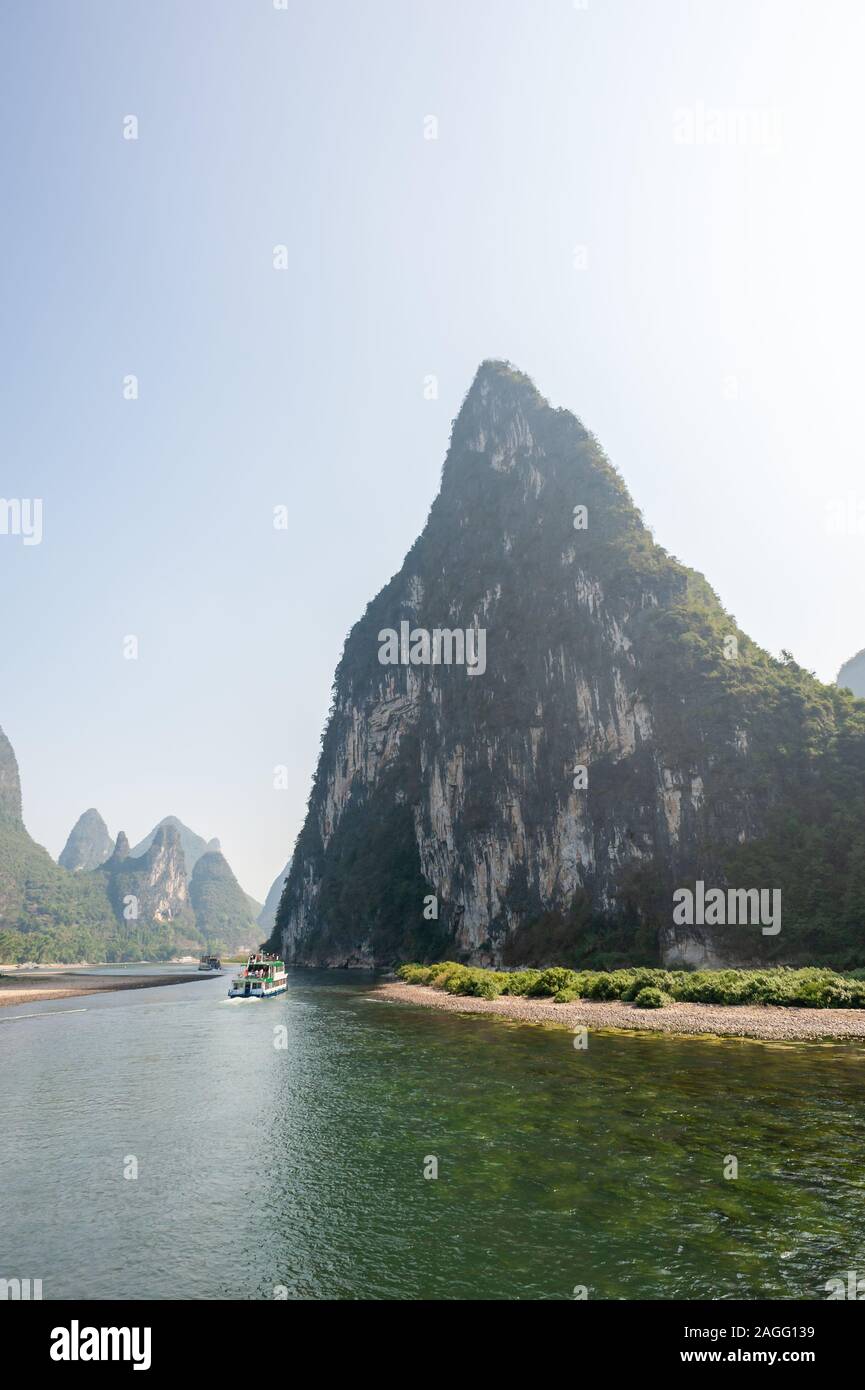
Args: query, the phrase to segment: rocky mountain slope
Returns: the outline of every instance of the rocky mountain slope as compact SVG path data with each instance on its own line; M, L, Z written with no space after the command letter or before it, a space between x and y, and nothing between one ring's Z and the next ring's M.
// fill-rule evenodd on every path
M65 846L59 857L58 862L60 866L72 872L90 871L98 867L110 857L113 851L114 845L104 821L96 809L90 808L81 815L70 833Z
M0 819L6 823L19 824L22 820L22 802L19 771L17 761L12 746L4 732L0 728Z
M132 857L139 857L146 853L161 829L168 826L177 830L183 851L187 877L191 878L195 866L200 857L207 852L220 850L220 843L218 839L206 840L188 827L177 817L172 815L163 818L130 852Z
M177 951L190 949L197 944L195 917L190 904L185 863L179 831L174 825L162 825L143 855L132 855L125 832L120 832L112 855L98 871L105 878L108 894L127 941L141 943L141 956L159 954L159 945L170 942Z
M865 650L862 650L842 666L837 678L837 686L849 688L856 697L865 698Z
M52 960L98 959L104 956L105 945L116 925L104 886L87 875L73 875L55 864L49 853L29 836L22 818L22 800L17 760L7 736L0 729L0 961L17 961L25 935L30 944L24 955Z
M291 860L289 860L282 871L277 876L269 890L258 918L258 924L262 934L265 938L270 935L276 923L276 916L282 894L285 881L290 872Z
M139 855L130 850L127 834L121 832L113 846L102 818L92 809L79 818L58 864L28 834L23 824L20 780L16 758L9 740L0 729L0 962L161 959L208 949L220 951L242 949L258 942L263 934L256 921L262 906L242 891L219 849L210 848L172 816L159 824ZM184 855L184 833L189 838L196 865L190 877Z
M262 933L257 921L261 906L243 892L223 854L217 850L205 853L197 861L189 883L189 899L194 912L198 933L207 946L215 950L230 940L235 947L251 947L261 943Z
M400 571L371 602L345 642L309 804L270 942L298 964L368 964L452 954L477 962L631 962L640 960L823 959L865 961L865 705L815 680L786 653L778 661L757 647L724 610L707 581L656 546L622 480L577 418L547 404L527 378L505 363L482 365L455 423L438 496ZM672 893L698 878L712 884L784 890L783 930L770 938L757 927L680 926L673 921Z

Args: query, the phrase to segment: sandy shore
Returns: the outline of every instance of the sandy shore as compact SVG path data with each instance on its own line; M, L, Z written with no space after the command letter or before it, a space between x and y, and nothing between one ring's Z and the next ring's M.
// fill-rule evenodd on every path
M725 1006L678 1002L661 1009L645 1010L623 1001L581 1001L561 1005L548 1000L501 996L493 1000L456 996L425 986L388 982L375 989L373 999L412 1004L457 1013L494 1015L517 1021L604 1030L652 1031L683 1035L708 1035L783 1041L865 1038L865 1010L811 1009L753 1005Z
M205 973L139 976L132 975L100 976L82 973L50 972L43 971L36 975L17 974L0 977L0 1007L87 995L100 992L145 988L178 984L213 977Z

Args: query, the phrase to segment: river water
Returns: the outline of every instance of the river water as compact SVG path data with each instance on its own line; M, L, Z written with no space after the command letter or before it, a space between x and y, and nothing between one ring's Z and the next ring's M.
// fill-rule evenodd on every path
M825 1281L865 1267L865 1051L860 1045L778 1045L634 1035L591 1035L587 1050L576 1050L570 1032L377 1002L369 997L371 978L356 973L292 974L288 994L266 1002L227 1001L228 974L187 984L5 1008L0 1017L0 1277L42 1278L44 1298L571 1299L583 1287L590 1299L826 1298Z

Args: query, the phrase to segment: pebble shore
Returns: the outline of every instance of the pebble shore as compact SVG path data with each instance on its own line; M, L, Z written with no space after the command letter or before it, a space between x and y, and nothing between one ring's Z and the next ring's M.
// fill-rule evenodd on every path
M456 1013L494 1015L517 1021L606 1030L652 1031L681 1035L750 1038L775 1041L795 1041L829 1039L865 1039L865 1009L815 1009L752 1005L727 1006L678 1002L659 1009L645 1010L623 1001L577 1001L569 1004L514 996L500 996L493 1000L454 995L426 986L389 982L380 985L371 996L375 999L416 1005Z
M46 971L40 974L28 975L19 974L0 977L0 1007L89 995L93 993L147 988L185 983L198 979L212 978L204 973L142 976L125 975L111 976L88 976L83 972L72 974L60 971L52 973Z

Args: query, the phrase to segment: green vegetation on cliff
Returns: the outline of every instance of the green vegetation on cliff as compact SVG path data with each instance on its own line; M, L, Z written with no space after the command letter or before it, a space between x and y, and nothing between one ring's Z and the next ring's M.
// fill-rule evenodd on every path
M230 944L232 948L257 945L261 934L257 924L257 916L262 908L243 892L224 856L218 851L207 851L200 856L196 862L189 884L190 903L194 914L197 935L203 946L210 950L217 950Z
M92 871L83 866L92 860L90 830L108 835L100 816L88 811L75 829L85 831L83 846L70 837L77 872L60 866L30 836L23 823L19 772L12 745L0 729L0 963L159 960L200 951L244 948L259 943L260 933L255 921L261 906L242 891L221 853L214 851L199 856L188 888L182 840L184 828L173 816L158 825L141 856L131 855L126 836L121 831L112 855ZM97 859L105 853L101 844Z
M104 958L105 947L116 923L103 883L90 875L74 875L59 867L44 848L34 842L23 825L19 772L14 752L5 734L0 729L0 962L31 960L67 961Z
M270 944L302 963L360 955L380 963L450 954L481 962L540 965L554 958L575 967L658 963L671 942L673 892L699 878L711 885L781 890L784 924L778 937L718 928L711 944L726 959L851 968L865 965L865 701L820 682L785 652L775 658L747 637L706 580L655 543L623 481L592 436L569 411L552 409L526 377L503 363L484 363L456 420L439 494L399 573L373 599L345 642L308 808ZM420 628L484 626L487 670L472 679L460 668L380 664L378 634L405 621ZM425 896L436 893L440 916L430 924L421 915ZM572 769L587 767L587 786L574 795ZM574 528L575 503L587 508L587 529Z
M0 962L97 960L106 958L107 944L114 932L116 923L103 883L90 874L73 875L55 864L46 850L34 842L24 828L0 820Z

